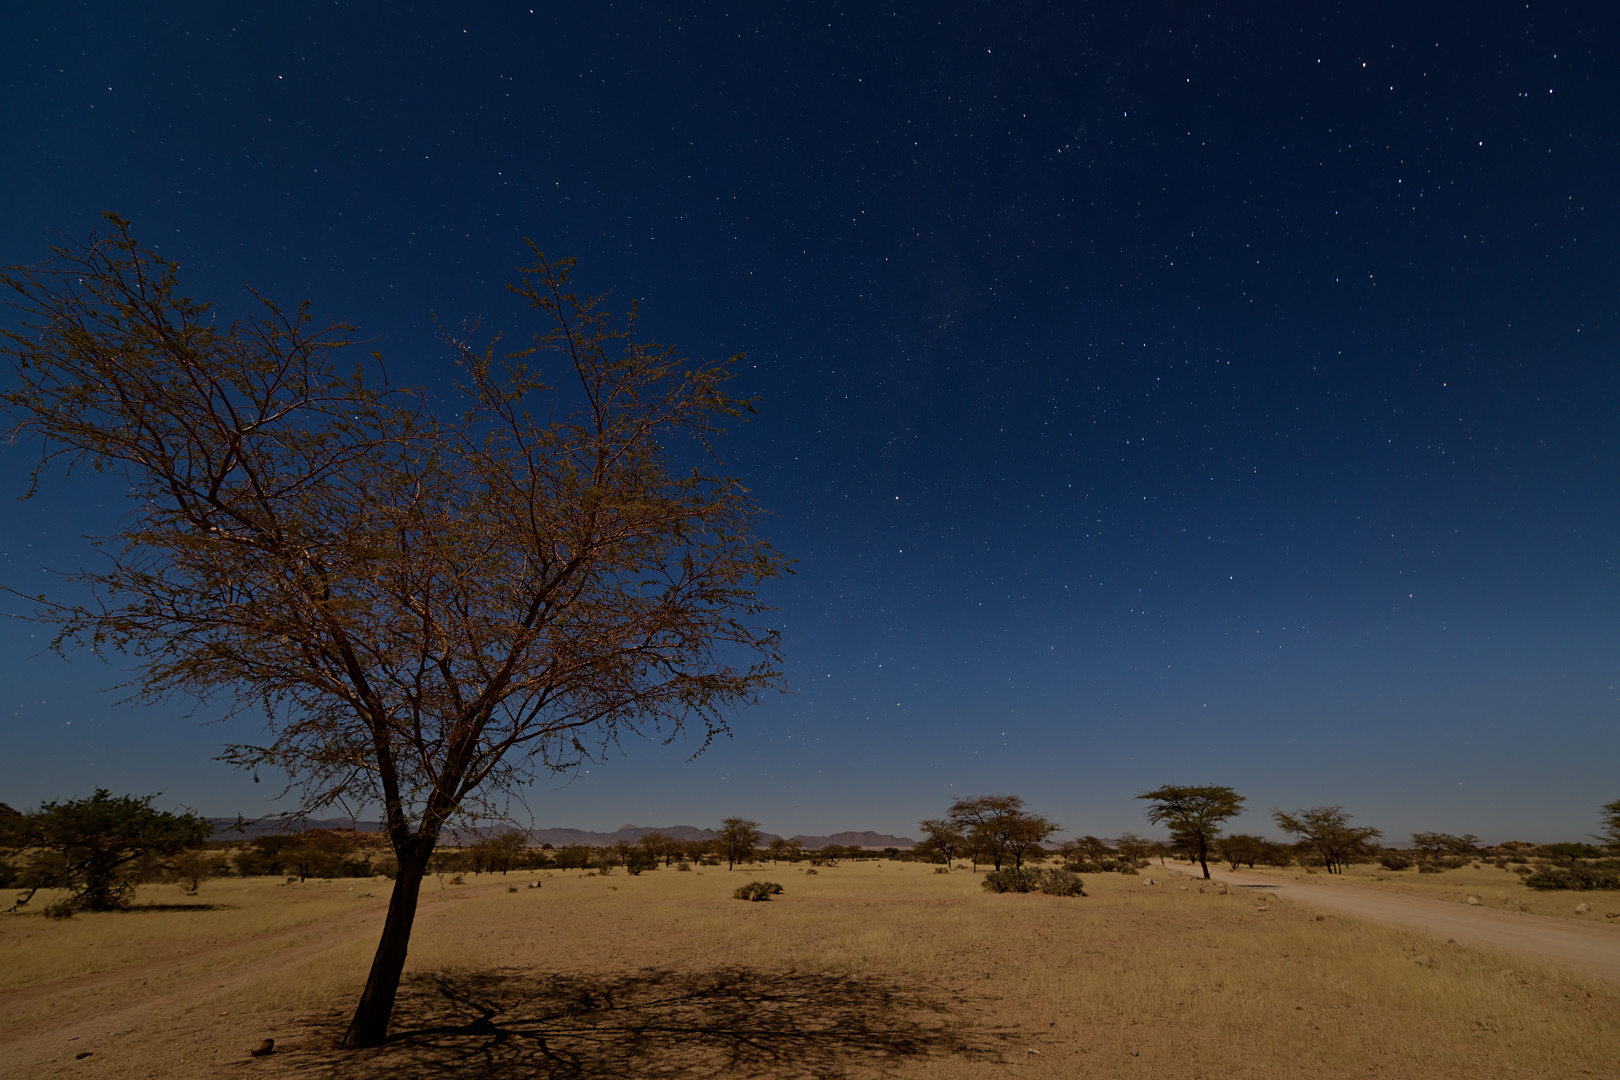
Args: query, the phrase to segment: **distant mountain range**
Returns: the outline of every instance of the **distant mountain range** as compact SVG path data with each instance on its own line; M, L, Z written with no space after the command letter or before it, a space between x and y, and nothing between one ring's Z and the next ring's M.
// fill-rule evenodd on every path
M716 830L689 826L651 827L626 825L611 833L563 828L538 829L527 832L533 844L570 845L601 847L624 841L635 843L648 834L657 832L683 842L714 839ZM359 832L379 832L382 824L374 821L357 821L349 818L289 820L270 818L239 824L236 818L208 818L214 829L214 840L224 840L281 834L302 829L352 829ZM804 850L817 850L830 846L852 846L874 849L890 847L907 850L917 845L914 839L867 831L846 831L823 836L800 834L787 839L798 842ZM452 843L488 833L447 833L444 840ZM782 838L775 834L761 832L761 844L767 844Z

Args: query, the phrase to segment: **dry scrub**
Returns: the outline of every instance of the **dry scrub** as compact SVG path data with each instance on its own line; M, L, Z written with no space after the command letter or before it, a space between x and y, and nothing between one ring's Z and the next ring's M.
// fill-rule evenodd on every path
M589 1077L822 1076L978 1077L1010 1064L1026 1076L1473 1077L1613 1076L1620 1057L1620 992L1537 965L1266 900L1141 877L1087 876L1088 898L984 894L974 873L935 874L929 865L848 863L809 874L773 867L786 892L765 904L736 903L731 892L750 877L717 869L602 877L553 872L477 878L458 888L429 880L392 1043L380 1051L338 1053L330 1048L362 979L381 918L385 882L350 881L279 887L255 881L212 883L200 898L217 909L0 920L0 967L17 986L0 993L0 1076L140 1078L232 1075ZM249 1061L245 1052L266 1036L277 1039L277 1054ZM173 888L143 891L142 900L178 900ZM55 983L78 965L102 972ZM544 888L507 890L540 877Z

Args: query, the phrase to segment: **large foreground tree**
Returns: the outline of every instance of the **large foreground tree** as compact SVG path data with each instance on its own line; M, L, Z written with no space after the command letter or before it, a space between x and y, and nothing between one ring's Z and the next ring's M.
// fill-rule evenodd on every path
M1152 803L1146 815L1150 823L1167 825L1172 834L1172 842L1201 864L1204 879L1209 879L1208 858L1223 829L1225 821L1240 814L1247 799L1226 786L1183 786L1168 785L1135 797Z
M543 326L530 347L510 354L445 335L457 368L457 398L443 402L389 384L380 362L351 359L345 326L312 327L306 306L291 314L258 297L258 315L227 327L177 290L176 267L136 244L125 221L111 215L108 233L56 249L53 262L4 274L24 326L5 335L13 435L43 447L40 465L114 471L127 486L132 505L120 528L102 540L102 567L67 575L78 599L38 600L34 615L59 627L56 644L118 649L138 662L135 697L158 700L178 692L267 716L266 740L227 748L226 759L244 767L280 769L302 793L305 814L335 803L379 806L399 867L378 951L343 1044L355 1048L385 1040L424 875L440 832L454 816L499 813L502 794L546 769L570 769L636 731L672 738L686 726L701 727L705 744L724 729L726 712L780 683L777 633L758 624L757 584L783 570L783 559L755 534L759 510L745 488L713 469L707 437L751 406L725 392L728 362L692 362L637 337L634 312L620 320L568 290L571 262L536 257L512 289L538 312ZM542 382L543 365L562 371L566 394Z

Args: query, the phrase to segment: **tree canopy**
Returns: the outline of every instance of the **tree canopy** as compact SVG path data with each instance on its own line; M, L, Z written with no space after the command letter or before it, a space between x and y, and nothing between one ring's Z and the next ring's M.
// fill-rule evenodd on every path
M723 820L722 825L715 838L720 854L727 859L729 870L738 862L750 861L761 838L758 823L744 818L731 817Z
M501 814L501 795L545 770L572 769L639 731L671 739L693 724L707 741L726 730L726 712L781 684L778 633L763 625L755 587L785 569L784 560L755 532L760 510L745 487L713 466L710 437L753 405L726 392L730 361L692 362L639 336L635 311L620 319L569 288L573 262L535 255L511 289L537 313L543 329L515 352L444 334L459 379L447 403L391 383L379 357L355 364L346 325L313 326L307 304L291 313L256 295L257 315L222 328L207 305L179 293L175 265L138 246L125 221L109 214L110 231L2 276L24 325L5 333L12 435L42 447L40 466L113 470L127 483L132 512L101 544L103 566L68 576L89 599L38 600L34 616L57 625L56 645L117 649L136 661L135 697L158 700L177 692L266 716L266 739L227 747L226 759L251 770L279 769L302 794L304 813L335 803L377 806L401 866L376 962L344 1045L378 1045L385 1037L422 878L441 830L457 814ZM560 369L567 394L542 381L545 365Z
M1377 828L1351 826L1349 822L1351 817L1342 806L1323 806L1296 811L1293 815L1276 809L1272 817L1284 831L1297 836L1321 857L1329 873L1341 873L1352 860L1371 854L1370 841L1383 835Z
M994 795L959 799L949 807L947 818L954 831L966 835L967 843L976 854L983 854L999 872L1004 861L1011 857L1016 867L1021 867L1022 859L1033 849L1059 829L1059 825L1042 816L1025 812L1022 797L1006 795Z
M32 890L18 904L25 903L37 887L71 889L71 895L58 910L110 911L128 907L138 876L134 872L145 858L172 856L203 843L213 830L210 823L190 813L170 813L152 808L153 797L113 796L104 788L89 797L60 803L47 801L35 812L6 817L1 842L8 848L30 852L34 857L33 873L26 879Z
M1166 824L1172 833L1172 841L1200 863L1205 878L1209 879L1208 858L1215 841L1219 838L1225 821L1240 814L1247 799L1227 786L1183 786L1168 785L1135 797L1151 803L1146 817L1152 824Z

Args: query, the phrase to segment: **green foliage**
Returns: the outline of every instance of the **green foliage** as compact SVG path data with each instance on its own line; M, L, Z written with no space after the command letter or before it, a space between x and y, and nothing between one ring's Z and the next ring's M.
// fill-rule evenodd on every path
M1084 896L1082 879L1070 871L1062 869L1038 869L1010 867L1002 870L987 873L981 881L981 887L990 893L1017 893L1040 892L1057 896Z
M760 838L759 826L757 822L738 817L723 819L721 829L715 838L721 854L726 858L729 870L740 862L753 861Z
M732 895L737 899L757 902L768 901L772 895L780 895L783 891L783 887L779 884L768 882L754 881L736 889Z
M1216 840L1220 837L1224 822L1242 812L1246 799L1227 786L1186 786L1166 785L1156 790L1138 795L1137 799L1149 801L1150 807L1147 816L1150 823L1167 825L1172 834L1172 841L1199 861L1208 877L1207 858Z
M1620 799L1602 806L1600 815L1601 829L1599 836L1611 850L1620 851Z
M32 853L32 863L24 870L25 888L53 887L74 890L66 903L71 909L103 911L127 908L143 863L153 858L170 857L202 844L213 829L209 823L190 813L173 814L151 808L152 797L113 796L99 788L91 797L62 803L45 802L36 813L20 815L6 827L8 846Z
M1523 878L1523 883L1531 888L1541 890L1620 890L1620 875L1614 872L1577 864L1572 866L1539 868Z
M1413 847L1418 850L1422 858L1431 859L1439 859L1444 856L1467 858L1475 856L1479 852L1478 837L1471 834L1460 836L1436 832L1412 833Z
M1572 864L1581 859L1594 858L1602 854L1602 849L1589 844L1579 843L1556 843L1541 846L1541 852L1545 855L1559 859L1566 860Z
M1369 858L1374 850L1370 842L1381 835L1381 831L1372 827L1356 827L1349 824L1351 816L1340 806L1321 806L1289 814L1280 810L1273 810L1273 818L1282 830L1301 837L1301 846L1312 850L1330 873L1341 873L1348 864Z
M1043 816L1024 811L1024 800L1019 796L995 795L960 799L953 803L948 812L948 829L966 837L967 852L977 861L982 858L1000 870L1004 861L1011 859L1015 867L1021 867L1025 858L1040 858L1040 843L1057 831L1060 826Z

